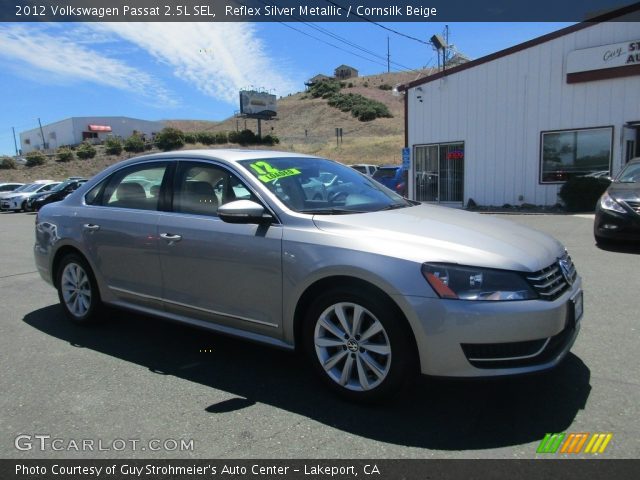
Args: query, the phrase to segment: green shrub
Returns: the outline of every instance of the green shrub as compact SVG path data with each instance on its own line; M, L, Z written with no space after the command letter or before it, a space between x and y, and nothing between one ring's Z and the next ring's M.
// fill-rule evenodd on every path
M57 161L60 162L68 162L74 160L75 156L73 151L71 149L62 147L64 148L58 148L57 152L56 153Z
M328 101L329 105L339 109L344 112L350 111L352 115L362 121L370 121L376 118L388 117L392 117L387 107L382 103L368 98L358 94L345 94L339 93L333 95Z
M392 90L393 87L390 85L385 83L380 85L377 87L381 90Z
M196 137L198 142L203 144L204 145L212 145L216 143L215 136L215 134L211 132L197 132ZM186 137L185 140L186 142Z
M309 92L312 97L316 98L320 97L324 98L328 98L334 94L339 92L342 87L340 83L334 80L327 80L325 81L317 82L309 88Z
M250 145L254 145L260 143L260 139L254 134L254 132L248 129L240 131L238 138L238 143L243 146Z
M266 145L270 145L272 146L280 143L280 141L278 137L274 135L270 134L265 136L262 139L262 143Z
M228 137L226 132L217 132L215 135L215 143L218 144L224 144L228 143Z
M171 127L167 127L162 130L156 137L155 142L159 149L165 151L169 151L179 149L183 147L185 143L183 133L182 131Z
M184 132L183 135L184 140L185 144L193 144L198 143L198 134L196 133L190 133Z
M608 179L604 178L584 177L573 177L562 186L558 195L564 203L567 210L572 212L583 211L594 212L597 201L611 183Z
M145 145L144 141L140 135L134 134L125 140L124 145L124 150L128 152L133 153L143 152L145 149Z
M11 157L7 156L2 156L0 159L0 169L16 169L17 167L16 161Z
M81 159L89 159L95 157L97 152L95 147L91 144L87 142L83 142L77 149L76 152L77 157Z
M123 150L123 146L122 142L119 138L113 137L109 137L105 140L104 145L105 149L105 153L109 155L117 155L121 154Z
M46 164L46 156L42 152L38 151L33 151L25 154L26 162L26 167L32 167Z
M231 143L239 143L239 132L235 131L231 131L228 135L228 142Z
M352 82L349 82L347 86L349 88L353 88L353 86L354 86Z

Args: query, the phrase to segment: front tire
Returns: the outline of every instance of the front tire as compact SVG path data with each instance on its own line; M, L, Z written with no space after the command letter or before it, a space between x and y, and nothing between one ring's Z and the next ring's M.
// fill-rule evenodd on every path
M68 254L62 260L58 268L57 281L58 296L66 316L76 324L88 324L93 323L99 319L101 307L101 301L96 281L88 264L84 258L77 254Z
M304 342L306 352L314 368L328 387L347 399L360 402L377 402L395 395L413 375L416 356L410 330L399 310L380 294L352 289L328 291L317 298L309 309L304 326Z

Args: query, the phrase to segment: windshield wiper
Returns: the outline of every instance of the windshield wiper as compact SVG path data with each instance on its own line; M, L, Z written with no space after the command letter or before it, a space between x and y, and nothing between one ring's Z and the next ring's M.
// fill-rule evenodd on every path
M330 215L352 214L363 213L368 213L367 211L339 208L320 208L318 209L307 209L298 211L301 213L311 214Z
M405 204L390 204L376 211L382 211L398 209L402 208L406 208L413 205Z

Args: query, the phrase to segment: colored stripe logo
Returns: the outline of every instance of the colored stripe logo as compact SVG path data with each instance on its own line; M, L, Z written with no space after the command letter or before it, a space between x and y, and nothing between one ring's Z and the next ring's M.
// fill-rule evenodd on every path
M604 453L613 436L613 433L568 433L547 433L538 447L536 453L543 454L554 454L556 453L573 454L585 453L598 454Z

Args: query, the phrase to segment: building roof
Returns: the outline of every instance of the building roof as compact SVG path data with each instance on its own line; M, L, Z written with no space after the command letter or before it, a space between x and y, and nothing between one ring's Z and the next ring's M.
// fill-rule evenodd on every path
M342 68L349 69L357 71L357 69L353 67L343 64L335 68L335 70L342 69Z
M640 11L640 2L605 13L592 18L586 21L572 25L563 29L538 37L528 41L488 55L426 77L418 79L398 87L398 90L405 91L411 88L428 83L453 74L487 63L512 54L531 48L600 23L612 20L625 15Z

